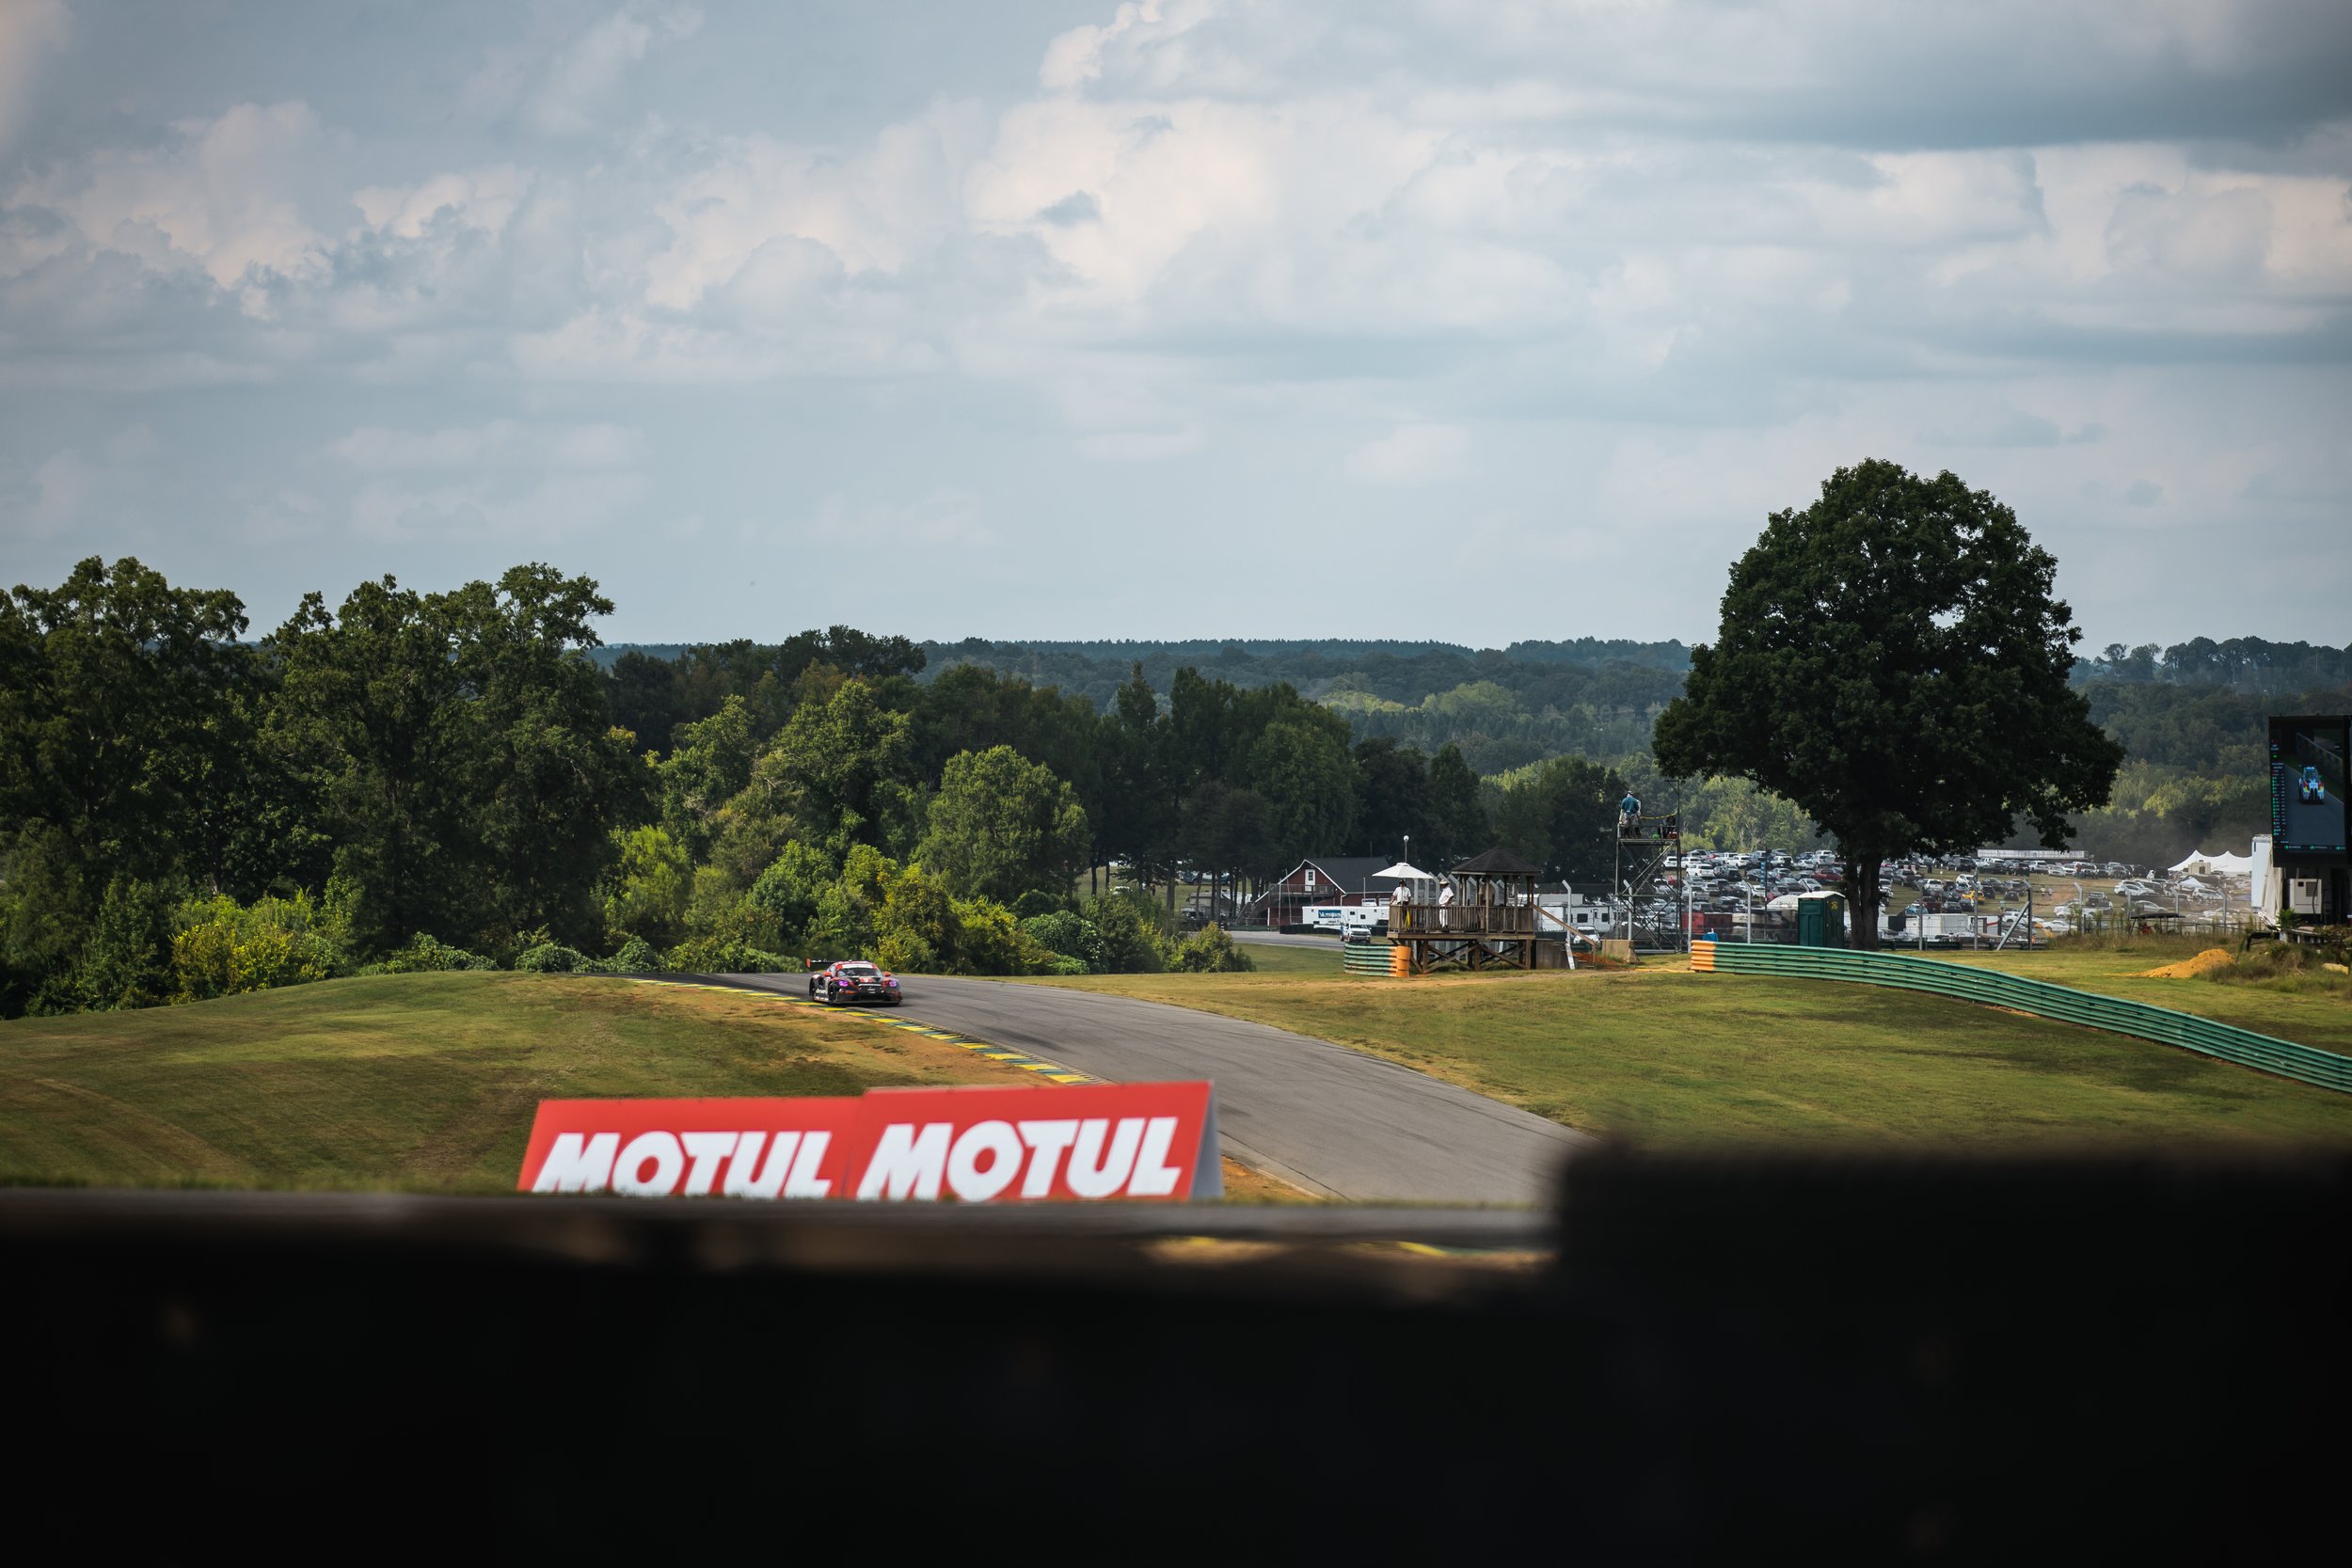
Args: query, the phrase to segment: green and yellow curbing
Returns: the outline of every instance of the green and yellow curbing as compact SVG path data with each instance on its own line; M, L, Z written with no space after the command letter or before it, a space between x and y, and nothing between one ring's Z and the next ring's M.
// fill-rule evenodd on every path
M822 1003L760 988L720 984L707 981L675 981L637 977L631 983L723 992L766 1001L789 1007L854 1018L871 1025L920 1034L925 1037L975 1053L986 1059L1035 1073L1047 1082L1069 1085L1106 1082L1062 1065L919 1022L863 1011L845 1014Z

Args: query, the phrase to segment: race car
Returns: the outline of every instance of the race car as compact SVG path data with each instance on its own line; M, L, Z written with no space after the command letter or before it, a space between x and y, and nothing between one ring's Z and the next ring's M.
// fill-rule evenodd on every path
M898 979L869 961L843 959L812 974L809 979L809 998L831 1006L867 1002L898 1006L902 1001Z
M2301 769L2298 782L2300 801L2304 803L2326 803L2326 790L2316 767L2307 766Z

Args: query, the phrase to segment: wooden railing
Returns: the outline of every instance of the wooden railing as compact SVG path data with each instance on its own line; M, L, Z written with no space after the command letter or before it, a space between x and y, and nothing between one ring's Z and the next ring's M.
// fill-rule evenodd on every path
M1536 910L1531 906L1462 904L1443 906L1431 901L1390 905L1391 935L1443 936L1531 937L1537 934Z

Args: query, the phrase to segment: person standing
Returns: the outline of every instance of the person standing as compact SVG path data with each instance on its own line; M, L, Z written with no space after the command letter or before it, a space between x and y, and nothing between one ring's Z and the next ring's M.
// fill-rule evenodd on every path
M1451 925L1451 909L1455 897L1453 885L1450 881L1442 885L1438 898L1438 923L1441 929L1449 928Z
M1392 889L1391 898L1390 928L1391 932L1401 932L1406 928L1408 919L1410 890L1407 881L1399 879Z

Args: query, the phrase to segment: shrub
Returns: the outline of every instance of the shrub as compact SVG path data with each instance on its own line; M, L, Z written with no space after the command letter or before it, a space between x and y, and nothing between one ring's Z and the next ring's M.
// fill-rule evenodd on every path
M727 938L693 938L671 950L665 958L668 969L691 973L714 974L745 973L775 973L796 971L802 966L781 956Z
M173 1002L188 1002L316 981L329 977L341 964L341 956L326 939L310 929L313 909L303 894L287 900L265 896L246 908L225 895L183 904L172 942Z
M1101 934L1104 970L1113 973L1160 973L1167 969L1171 948L1160 929L1152 911L1124 895L1097 898L1089 906L1089 920Z
M1044 973L1058 975L1082 975L1092 973L1084 960L1054 954Z
M517 972L576 974L592 968L591 960L577 950L550 941L529 947L516 957L514 966Z
M1211 924L1182 943L1177 955L1177 966L1184 971L1198 973L1231 973L1254 971L1255 965L1248 953L1220 927Z
M495 970L498 966L493 958L442 943L427 933L420 932L412 936L408 942L364 970L368 974L399 974Z
M1067 898L1038 889L1033 889L1021 895L1012 907L1012 913L1025 923L1030 919L1067 910L1069 902Z
M1034 942L1053 954L1075 961L1079 966L1077 973L1105 973L1109 969L1101 930L1081 915L1065 910L1028 917L1021 922L1022 930Z
M660 951L641 936L631 936L614 954L592 966L597 973L615 974L662 973L667 967Z
M953 913L957 928L956 972L978 974L1022 974L1041 972L1050 965L1055 954L1025 932L1007 908L984 897L954 901Z

